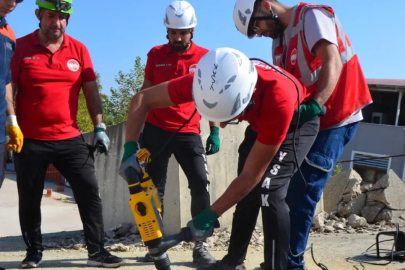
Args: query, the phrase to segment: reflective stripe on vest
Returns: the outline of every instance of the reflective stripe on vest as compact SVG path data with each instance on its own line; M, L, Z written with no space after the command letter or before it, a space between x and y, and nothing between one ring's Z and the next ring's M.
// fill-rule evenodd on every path
M307 45L304 35L304 17L305 13L308 9L315 8L323 9L331 13L335 19L335 24L338 47L343 66L341 75L334 91L329 99L326 103L327 111L326 116L321 118L321 129L335 125L341 122L355 112L372 102L371 96L357 57L353 48L332 8L321 5L311 5L303 3L299 3L293 10L292 18L291 35L287 41L286 39L287 44L283 44L279 37L273 41L273 63L283 68L292 74L302 82L307 88L308 92L306 98L312 98L315 91L322 66L321 60L311 53ZM350 72L346 71L349 67Z

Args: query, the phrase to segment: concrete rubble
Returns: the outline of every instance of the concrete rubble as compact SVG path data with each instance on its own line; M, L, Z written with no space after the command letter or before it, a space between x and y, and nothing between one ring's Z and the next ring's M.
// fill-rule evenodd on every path
M104 237L106 249L113 252L147 251L140 236L134 228L135 227L128 224L124 224L113 230L106 231ZM68 250L72 249L87 252L83 233L74 237L57 239L51 240L54 242L48 242L44 243L44 246L49 249L55 249ZM228 247L231 230L231 226L226 226L226 227L215 229L214 235L207 240L210 250L217 251L226 251ZM263 233L257 226L253 233L250 243L250 248L258 249L263 247ZM178 245L173 247L171 250L181 251L188 250L192 250L194 246L194 243L187 243L183 242Z
M404 198L405 190L405 183L391 170L374 184L366 184L362 185L362 180L359 174L355 171L351 169L330 178L324 190L324 210L327 212L322 212L315 216L313 222L313 232L333 232L344 231L350 233L358 232L363 233L373 231L378 231L391 230L395 223L405 224L405 202ZM340 220L340 222L334 222Z
M318 214L314 217L311 233L316 234L343 234L366 233L374 235L381 231L387 231L395 230L395 223L399 222L403 230L405 222L405 200L402 199L405 193L405 185L392 170L373 185L369 184L361 185L362 180L359 174L353 170L349 170L331 178L326 186L324 192L325 211ZM122 224L118 227L105 232L105 245L107 250L114 252L147 251L138 232L136 227L131 224ZM59 251L76 250L87 252L83 233L74 237L55 239L44 244L45 248L55 249ZM227 251L231 230L230 225L215 230L214 235L207 240L210 250L217 251ZM250 249L259 249L263 247L263 232L256 226L250 242ZM195 244L183 242L171 249L177 251L192 250Z

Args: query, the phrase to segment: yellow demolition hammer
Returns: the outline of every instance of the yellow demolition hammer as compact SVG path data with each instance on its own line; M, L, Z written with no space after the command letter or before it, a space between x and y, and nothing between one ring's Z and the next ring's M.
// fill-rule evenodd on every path
M130 167L125 172L128 183L128 187L130 192L130 199L129 203L137 226L144 244L148 247L150 253L154 261L156 269L163 270L170 270L170 261L166 251L170 248L176 245L182 241L191 242L191 231L186 227L181 229L181 233L167 237L163 237L163 226L161 214L162 210L161 205L157 191L149 175L145 172L145 165L151 161L149 151L145 149L141 149L136 153L140 165L141 173L137 172L134 168Z

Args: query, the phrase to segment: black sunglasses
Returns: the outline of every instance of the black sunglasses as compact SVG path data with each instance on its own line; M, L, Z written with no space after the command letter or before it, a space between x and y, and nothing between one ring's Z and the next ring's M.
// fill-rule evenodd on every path
M23 0L16 0L16 4L17 2L18 4L23 2Z
M239 118L242 116L247 114L248 112L255 104L254 100L252 99L241 114L239 115L237 119L232 119L228 121L222 123L226 123L228 125L236 125L240 123Z

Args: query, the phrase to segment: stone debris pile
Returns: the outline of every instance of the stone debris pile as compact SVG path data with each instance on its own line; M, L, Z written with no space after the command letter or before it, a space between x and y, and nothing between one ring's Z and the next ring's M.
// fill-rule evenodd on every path
M402 226L405 222L405 200L403 199L405 192L405 183L391 170L374 184L362 184L362 177L355 171L351 169L330 178L324 190L323 196L324 200L324 211L314 217L313 226L313 231L318 232L328 232L345 231L349 233L375 231L383 231L395 228L394 224L398 223Z
M106 231L104 237L106 250L114 252L118 252L147 251L147 250L138 232L136 227L129 224L124 224L113 230ZM45 247L50 249L73 250L79 250L87 253L83 233L74 237L55 238L51 241L44 243ZM210 250L221 251L227 250L231 232L231 226L227 226L215 230L214 235L207 240ZM258 249L263 246L263 233L257 226L253 233L250 243L251 248ZM181 242L180 244L171 248L171 250L179 251L192 250L194 247L194 243Z

